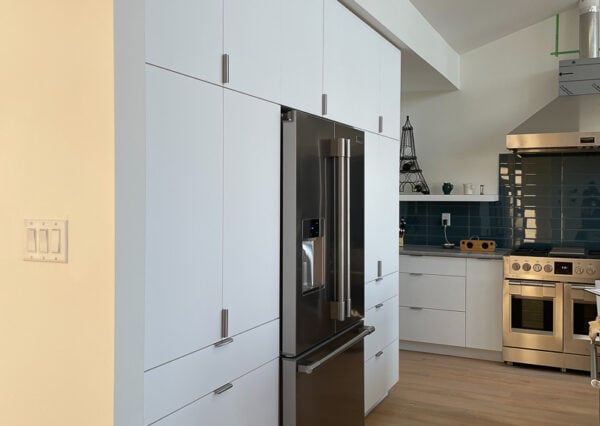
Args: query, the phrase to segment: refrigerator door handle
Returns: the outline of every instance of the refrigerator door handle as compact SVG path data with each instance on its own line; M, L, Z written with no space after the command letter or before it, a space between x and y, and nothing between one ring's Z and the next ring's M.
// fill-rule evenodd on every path
M345 351L349 348L362 340L367 336L371 334L375 331L375 327L371 326L365 326L362 332L358 335L349 341L342 345L334 351L328 354L322 358L308 365L300 365L296 368L299 373L310 374L314 371L321 366L326 363L337 355Z
M350 181L350 158L351 154L350 149L350 139L344 139L345 151L345 155L342 160L345 164L345 174L344 178L345 182L344 205L344 214L345 218L344 223L345 224L344 233L345 244L344 263L345 274L344 275L346 286L345 293L346 317L351 318L351 283L350 260L350 251L351 247L350 240L350 196L351 192Z

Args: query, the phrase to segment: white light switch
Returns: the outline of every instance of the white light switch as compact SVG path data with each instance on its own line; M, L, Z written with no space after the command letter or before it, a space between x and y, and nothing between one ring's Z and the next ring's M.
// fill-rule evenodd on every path
M67 220L25 220L25 243L24 260L47 262L56 262L67 263L67 243L68 239L67 232Z
M59 229L52 229L51 231L50 229L49 244L49 252L55 254L60 253L60 234L61 234Z
M39 252L43 253L47 253L48 251L48 230L46 229L40 229L39 232Z
M28 253L35 253L37 250L37 242L36 229L32 228L26 228L26 249Z

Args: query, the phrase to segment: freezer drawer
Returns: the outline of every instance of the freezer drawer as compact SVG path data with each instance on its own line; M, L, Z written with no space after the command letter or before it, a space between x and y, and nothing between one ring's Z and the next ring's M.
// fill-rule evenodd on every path
M320 346L306 354L296 358L282 358L282 426L364 426L364 337L374 331L373 327L359 325Z

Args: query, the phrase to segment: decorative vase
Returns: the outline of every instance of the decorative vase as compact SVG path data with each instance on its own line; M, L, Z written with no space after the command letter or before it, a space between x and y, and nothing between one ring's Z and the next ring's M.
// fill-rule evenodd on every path
M450 182L444 182L442 186L443 193L446 195L450 194L454 187Z

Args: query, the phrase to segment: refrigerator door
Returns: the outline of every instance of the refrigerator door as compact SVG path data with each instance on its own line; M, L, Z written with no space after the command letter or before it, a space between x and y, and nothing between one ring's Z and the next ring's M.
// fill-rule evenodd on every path
M299 358L282 358L283 387L282 392L282 426L364 426L364 354L364 338L374 331L374 327L364 327L359 323L339 335Z
M363 268L364 217L363 210L364 197L363 134L351 128L299 111L291 111L283 115L282 130L282 299L281 313L282 320L282 356L294 357L332 337L336 332L354 325L364 317Z

